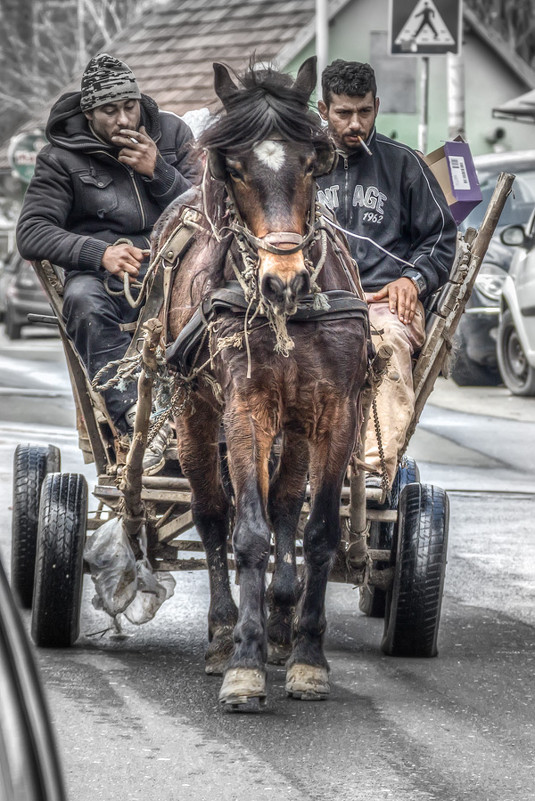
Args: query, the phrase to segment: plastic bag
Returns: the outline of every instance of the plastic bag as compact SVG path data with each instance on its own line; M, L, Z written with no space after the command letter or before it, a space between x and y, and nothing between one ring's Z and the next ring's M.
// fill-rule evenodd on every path
M168 572L154 572L146 556L146 533L143 526L141 533L140 542L143 557L136 562L133 552L123 527L121 518L112 518L97 529L96 533L89 539L85 550L84 557L89 566L96 591L92 604L98 609L102 609L115 619L122 612L132 624L140 625L152 619L163 602L174 594L175 580Z
M137 578L136 563L134 555L123 528L121 518L112 518L97 529L96 533L88 539L84 553L84 558L89 566L92 578L97 592L92 604L98 609L104 609L112 618L124 611L134 599L137 589Z

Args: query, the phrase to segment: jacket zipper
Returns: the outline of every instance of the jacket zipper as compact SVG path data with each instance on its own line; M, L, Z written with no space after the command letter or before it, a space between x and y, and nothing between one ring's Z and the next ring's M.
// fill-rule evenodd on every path
M145 230L146 224L146 217L143 206L140 194L137 186L135 180L135 175L133 170L128 166L123 164L117 159L112 155L106 151L92 151L103 154L109 157L115 161L122 167L126 169L131 179L134 188L135 194L138 200L140 213L141 214L142 230Z
M344 194L346 214L346 219L348 222L348 224L352 222L351 215L351 209L349 193L349 162L348 157L344 155L343 157L344 163L344 170L345 174L344 185Z

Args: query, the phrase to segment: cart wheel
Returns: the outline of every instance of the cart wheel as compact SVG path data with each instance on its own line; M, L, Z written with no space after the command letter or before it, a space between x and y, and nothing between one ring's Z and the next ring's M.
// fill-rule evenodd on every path
M371 585L365 585L360 588L359 608L367 617L380 618L385 617L386 599L386 591ZM393 483L390 508L394 510L398 508L400 492L406 484L419 481L419 470L415 460L407 456L403 456ZM394 529L394 523L372 521L370 527L369 545L370 549L387 550L392 548ZM390 565L385 562L373 562L373 569L385 569Z
M32 603L39 507L41 487L46 474L60 471L60 450L52 445L44 446L18 445L14 453L13 482L12 543L11 550L11 586L21 606L27 609L31 608Z
M443 588L445 575L449 516L449 503L447 493L440 488L412 482L406 486L400 495L395 569L393 584L387 594L384 634L381 647L384 653L393 656L420 657L432 657L437 655L437 641Z
M87 520L87 484L84 475L71 473L55 473L47 476L43 483L39 515L33 608L31 630L35 644L44 647L70 647L78 638L83 572L83 553Z

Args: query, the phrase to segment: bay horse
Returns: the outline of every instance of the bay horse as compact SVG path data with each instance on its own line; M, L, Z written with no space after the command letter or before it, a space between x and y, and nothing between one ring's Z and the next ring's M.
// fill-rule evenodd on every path
M205 548L210 583L209 642L206 654L206 673L225 673L218 700L229 710L256 710L265 704L268 644L276 662L287 658L286 693L301 699L321 699L329 693L328 664L323 650L325 593L330 568L341 537L340 502L343 479L355 445L360 418L359 393L367 372L367 311L355 266L344 241L326 219L316 201L315 178L333 167L334 147L307 104L317 79L314 56L301 66L296 79L270 68L249 70L236 82L224 64L214 64L215 90L223 105L221 117L202 134L198 143L205 161L201 186L166 209L154 232L153 253L160 251L185 209L194 216L197 231L175 274L166 323L174 345L168 348L170 362L179 365L178 386L187 387L187 402L177 411L176 420L179 462L191 486L192 516ZM298 578L295 544L296 532L309 478L310 510L303 537L304 574ZM232 548L240 589L239 609L235 606L230 587L226 546L233 517ZM231 490L227 491L220 456L220 427L224 430ZM267 594L265 586L272 531L276 565ZM274 469L269 468L274 439L280 440L280 455Z

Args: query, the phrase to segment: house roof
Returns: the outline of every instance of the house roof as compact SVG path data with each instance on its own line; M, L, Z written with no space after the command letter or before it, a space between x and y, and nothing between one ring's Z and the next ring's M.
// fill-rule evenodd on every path
M239 72L245 68L253 54L256 60L274 62L281 51L296 40L303 31L314 30L315 0L170 0L165 4L156 5L126 28L106 49L127 63L134 72L142 91L154 98L161 108L182 115L188 111L205 107L215 107L217 99L213 87L213 61L220 61ZM52 101L44 109L19 128L17 134L44 126ZM7 153L8 143L4 143L0 149L0 170L8 168ZM80 88L80 73L64 91L75 91ZM336 0L336 6L340 6L342 0ZM281 68L286 65L277 62Z
M106 49L129 64L136 76L143 92L153 97L161 108L181 115L190 110L215 106L216 99L213 87L213 61L220 61L241 72L253 53L257 60L274 62L283 70L315 37L315 0L170 0L165 4L158 4L126 28ZM473 31L489 45L529 88L535 88L535 72L517 57L513 57L504 43L486 31L472 12L465 7L463 15ZM18 130L22 132L44 125L51 103ZM329 0L329 17L333 18L353 0ZM0 169L7 169L7 142L0 149ZM79 74L65 90L79 89L80 78Z
M510 100L498 107L494 107L492 113L494 118L502 119L506 119L524 122L532 124L535 123L535 89Z

